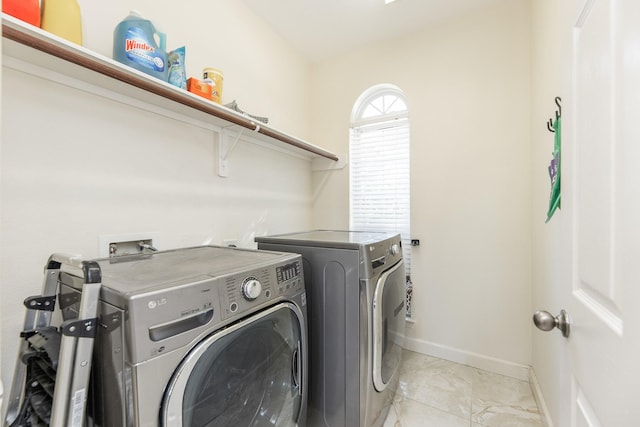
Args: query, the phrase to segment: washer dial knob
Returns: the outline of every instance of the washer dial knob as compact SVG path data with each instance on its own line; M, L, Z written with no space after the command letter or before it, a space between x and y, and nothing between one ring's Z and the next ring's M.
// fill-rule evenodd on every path
M262 285L255 277L251 277L244 280L242 287L242 294L245 299L250 301L254 300L259 297L262 291Z

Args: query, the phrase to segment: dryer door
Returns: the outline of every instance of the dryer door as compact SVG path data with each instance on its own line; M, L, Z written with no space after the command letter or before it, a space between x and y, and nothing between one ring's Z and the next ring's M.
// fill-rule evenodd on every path
M381 274L376 284L373 301L373 375L374 385L377 391L383 391L392 378L400 364L406 317L406 282L404 262L400 261L391 268Z
M303 315L294 304L282 303L241 321L208 337L196 346L184 359L174 374L165 394L160 419L164 427L238 426L295 426L300 418L303 401L303 369L306 365Z

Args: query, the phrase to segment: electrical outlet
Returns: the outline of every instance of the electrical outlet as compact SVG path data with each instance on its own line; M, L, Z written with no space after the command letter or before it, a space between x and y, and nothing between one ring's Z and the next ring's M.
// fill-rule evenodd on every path
M158 248L158 233L152 232L134 233L123 234L103 235L99 236L100 244L99 242L100 257L107 257L154 252Z

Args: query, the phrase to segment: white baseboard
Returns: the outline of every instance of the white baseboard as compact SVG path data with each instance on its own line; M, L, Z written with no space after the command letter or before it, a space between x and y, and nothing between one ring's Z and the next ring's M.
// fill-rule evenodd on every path
M547 407L536 375L532 366L529 370L529 382L531 386L533 394L540 412L540 415L543 427L553 427L553 423L549 413L548 407Z
M417 352L488 371L525 381L529 381L529 366L522 365L485 355L466 351L443 345L417 339L405 337L404 342L404 347L408 350Z

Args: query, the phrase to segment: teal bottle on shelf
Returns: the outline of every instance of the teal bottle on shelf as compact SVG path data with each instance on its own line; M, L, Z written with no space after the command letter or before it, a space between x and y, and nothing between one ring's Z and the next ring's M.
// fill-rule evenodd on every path
M113 56L115 60L166 82L168 78L168 65L165 41L165 35L159 32L149 20L144 19L137 11L132 10L128 16L117 25L114 31Z

